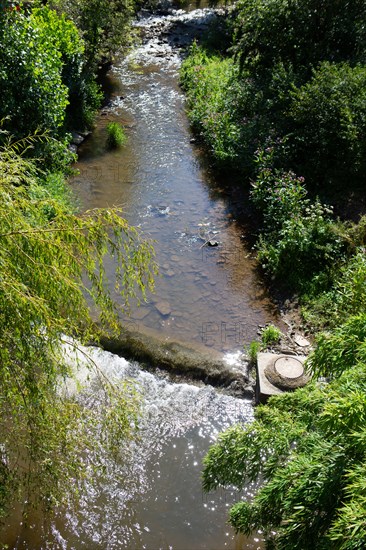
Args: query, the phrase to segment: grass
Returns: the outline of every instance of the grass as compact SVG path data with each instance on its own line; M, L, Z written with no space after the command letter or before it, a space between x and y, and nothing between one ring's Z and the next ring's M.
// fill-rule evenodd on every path
M266 326L262 333L262 342L264 346L268 346L269 345L278 343L281 337L281 332L278 328L273 325L270 325Z
M118 148L122 146L126 143L127 139L124 129L118 122L112 122L107 125L107 144L110 149L114 149Z
M257 356L261 349L261 345L259 341L253 340L249 345L247 349L248 357L249 355L249 360L251 365L255 365L257 360Z

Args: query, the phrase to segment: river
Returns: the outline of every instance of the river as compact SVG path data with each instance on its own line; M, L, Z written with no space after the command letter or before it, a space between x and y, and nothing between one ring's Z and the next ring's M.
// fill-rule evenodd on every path
M132 307L131 315L126 321L138 330L153 329L163 338L171 338L204 345L222 351L237 350L257 337L258 326L274 320L275 308L266 295L265 286L257 276L250 249L246 248L243 237L248 206L246 195L228 181L217 181L200 148L194 144L186 115L184 96L179 87L178 70L181 60L178 49L171 46L168 39L157 32L145 43L113 67L108 76L107 86L111 94L111 103L103 112L92 135L80 148L80 157L77 166L80 173L72 182L84 208L122 206L129 222L142 228L145 234L155 240L155 249L161 275L156 279L156 292L140 307ZM200 20L202 26L208 15L202 9L189 13L172 16L146 17L139 21L139 26L159 31L164 20L178 28L184 37L184 24L191 29L191 22ZM127 145L120 150L108 152L106 126L112 120L124 124L128 138ZM203 244L209 240L216 241L219 246L211 247ZM114 268L113 264L108 267L111 278Z
M256 337L258 326L276 320L276 311L256 274L251 252L245 245L246 196L231 182L217 179L200 148L193 141L186 115L184 97L179 87L178 72L181 61L181 50L176 46L191 39L184 26L195 20L201 33L211 12L199 10L187 13L181 11L155 17L144 14L135 25L145 30L145 40L126 57L117 62L109 73L105 84L109 89L111 101L101 112L94 132L79 148L78 175L73 178L72 184L83 208L122 206L129 222L139 227L155 241L156 258L161 268L154 293L139 307L133 303L130 317L124 321L139 331L153 331L157 338L178 340L224 352L236 352ZM49 521L31 516L27 524L14 512L1 536L1 542L16 550L62 549L69 550L163 549L182 550L236 550L264 548L258 534L250 539L236 537L227 523L227 511L235 499L251 495L250 486L242 495L229 490L206 495L202 493L200 477L203 456L220 431L236 422L245 423L252 420L253 412L250 401L227 396L209 386L172 382L167 374L146 372L138 365L104 351L89 349L89 353L105 373L115 379L129 378L135 381L142 397L143 410L138 441L121 450L121 459L117 461L102 456L104 474L85 485L78 509L58 510L55 518ZM121 150L109 151L106 145L106 125L116 120L125 126L129 142ZM177 32L169 35L164 25L173 26ZM217 246L210 247L204 244L209 240L217 241ZM112 276L114 266L112 261L106 268Z

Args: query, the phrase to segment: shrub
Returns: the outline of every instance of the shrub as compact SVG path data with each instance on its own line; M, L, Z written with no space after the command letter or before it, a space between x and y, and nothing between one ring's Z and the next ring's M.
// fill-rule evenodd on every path
M127 138L123 128L120 124L115 122L112 122L107 125L107 143L110 148L117 148L122 146L127 140Z
M133 14L133 10L134 4L132 0L51 0L51 5L64 12L75 24L82 33L85 43L85 54L87 61L87 65L94 71L99 63L110 59L119 50L127 44L129 36L128 29L128 25Z
M313 73L311 80L302 86L294 89L292 93L292 100L288 114L293 160L303 173L311 178L312 183L321 182L343 181L347 178L364 177L366 165L366 67L351 67L345 63L339 65L323 62Z
M256 161L258 165L258 175L252 185L250 196L254 204L261 213L263 217L263 228L266 233L274 233L282 228L285 221L291 218L300 216L304 210L304 206L309 202L306 198L307 192L304 186L304 177L298 177L292 172L285 172L275 169L273 163L274 147L268 147L257 151Z
M263 222L263 230L257 244L258 258L266 272L279 282L283 281L294 290L304 290L312 285L319 290L329 285L334 267L341 259L346 247L344 238L336 223L331 219L332 209L318 202L311 203L307 196L303 178L295 176L293 172L284 172L272 167L273 149L270 147L257 153L258 177L252 185L251 198L262 216Z
M194 45L181 70L181 80L188 97L189 111L188 115L195 131L200 134L208 145L217 164L253 175L255 163L252 161L256 150L264 146L270 140L274 140L281 135L284 117L282 112L289 104L291 87L297 80L291 68L279 63L273 69L265 71L258 75L246 70L241 72L234 60L210 54L205 49ZM276 147L276 155L283 160L283 152L281 147Z
M366 481L364 464L366 435L365 425L366 407L366 368L364 363L345 372L338 379L325 386L311 384L305 388L270 399L268 406L261 406L255 409L255 421L245 427L236 426L221 434L216 444L212 446L204 460L203 485L206 492L221 487L235 487L242 491L247 483L258 482L255 496L240 501L231 508L229 520L234 529L248 535L260 529L265 537L268 547L280 550L310 550L314 548L347 550L363 548L366 539L365 518L366 510L364 492Z
M281 229L273 235L261 236L257 246L259 260L266 271L274 277L278 282L285 281L287 286L293 290L297 290L315 292L328 287L332 279L333 270L341 260L345 248L343 240L337 230L337 225L328 217L328 209L318 202L307 206L305 211L301 216L290 218L284 222Z
M271 67L280 61L286 64L292 64L296 67L316 65L321 60L365 59L365 6L363 0L342 0L338 2L331 0L325 0L320 3L313 0L304 0L297 2L290 0L240 0L237 5L237 14L234 19L235 37L235 50L243 65L256 68Z
M332 333L320 333L316 339L317 344L316 348L307 361L307 365L312 371L316 377L322 376L329 377L338 377L345 371L351 369L361 362L365 364L366 358L366 314L363 312L357 315L350 316L346 322L334 329Z
M48 130L56 136L64 121L68 97L67 87L62 83L62 65L61 52L55 48L55 44L51 32L47 32L47 26L40 23L36 15L29 18L20 14L14 17L9 17L5 24L0 27L0 94L2 99L0 106L0 118L9 117L5 126L18 136L23 136L34 132L39 129Z
M339 323L344 323L348 316L360 314L366 310L366 263L365 250L361 246L353 256L349 257L336 274L332 288L327 292L322 293L306 299L305 304L302 309L304 318L308 322L314 327L322 327L326 326L330 328L336 327Z
M229 100L231 83L234 78L235 68L232 59L223 59L217 56L209 56L203 49L193 45L189 56L183 64L181 71L181 80L188 97L189 107L189 119L195 131L202 136L208 145L215 159L219 163L235 162L240 140L240 131L233 115L234 107Z

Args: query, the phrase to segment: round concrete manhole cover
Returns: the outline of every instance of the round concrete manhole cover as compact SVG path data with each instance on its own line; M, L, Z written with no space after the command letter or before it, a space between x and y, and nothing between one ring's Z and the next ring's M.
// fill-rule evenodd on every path
M280 357L275 361L274 366L275 371L283 378L292 379L296 379L304 375L304 369L303 364L299 360L294 357Z

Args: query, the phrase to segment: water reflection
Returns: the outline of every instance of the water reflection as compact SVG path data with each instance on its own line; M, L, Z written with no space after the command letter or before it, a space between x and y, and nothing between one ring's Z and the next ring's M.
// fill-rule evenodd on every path
M171 54L165 56L148 42L114 67L112 74L114 94L111 105L99 119L96 131L80 149L79 176L74 179L73 185L85 208L123 205L127 219L133 224L140 226L155 242L155 248L162 275L156 281L156 293L140 308L133 306L131 318L142 331L144 326L160 331L162 336L201 343L222 351L232 350L247 344L256 337L258 325L273 321L276 312L255 272L255 264L243 238L246 203L246 198L237 193L235 200L226 194L226 190L202 166L201 152L191 142L191 136L185 112L184 98L178 85L177 71L180 61L177 52L165 43L162 47ZM121 151L110 152L106 150L106 126L109 121L119 121L127 125L128 143ZM204 243L212 238L219 246L210 247ZM108 268L111 276L114 268L112 263Z
M66 511L60 510L55 520L48 521L36 516L30 516L28 526L21 525L21 515L10 518L7 532L2 534L1 541L18 550L62 549L69 550L122 550L158 549L187 550L211 550L257 548L255 541L238 540L226 523L229 506L237 499L251 493L249 488L241 495L231 490L214 492L207 495L202 493L200 476L203 456L220 431L236 422L246 423L252 419L252 408L250 402L218 394L213 388L182 383L174 384L164 377L142 371L138 366L109 353L98 350L82 348L82 354L76 354L80 363L85 362L85 353L90 355L99 368L116 383L127 378L134 381L141 395L143 409L138 440L121 448L119 459L109 457L102 449L94 449L99 466L91 482L85 482L81 493L80 506L76 510L71 505ZM88 371L81 368L80 383L85 384L85 397L90 406L98 407L99 392L97 379L87 379ZM68 348L69 360L75 364L75 354Z

